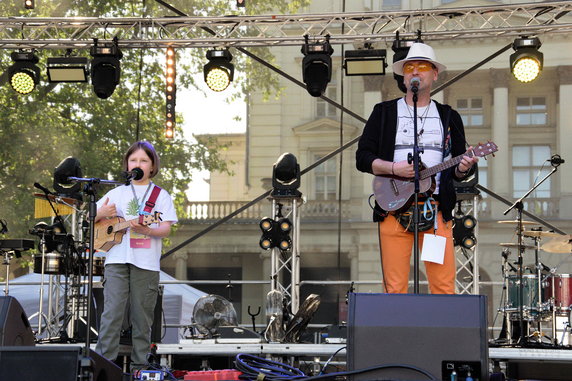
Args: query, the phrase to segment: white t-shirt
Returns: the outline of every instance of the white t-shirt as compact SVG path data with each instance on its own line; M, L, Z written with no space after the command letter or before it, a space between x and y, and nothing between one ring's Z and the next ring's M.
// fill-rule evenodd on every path
M105 264L121 264L130 263L142 269L156 271L160 271L160 258L162 250L162 238L158 237L145 237L150 239L150 248L131 248L131 230L128 229L121 242L112 247L106 254ZM109 204L115 204L118 216L125 218L127 220L138 218L138 209L142 204L141 211L145 207L145 203L149 198L154 187L154 183L148 190L148 185L132 185L138 200L135 199L131 186L124 185L116 187L100 198L96 205L98 209L102 206L106 199L109 198ZM167 191L162 188L151 212L157 211L162 213L161 216L162 221L170 221L175 224L178 220L172 199ZM150 224L151 229L159 224Z
M417 108L417 128L419 145L424 151L420 156L425 167L429 168L434 166L443 162L443 130L441 121L435 102L431 101L428 106ZM407 160L409 153L413 153L414 134L413 115L413 107L406 104L404 98L398 99L398 123L396 137L394 156L393 162ZM440 172L436 176L436 188L434 194L439 194L439 188Z

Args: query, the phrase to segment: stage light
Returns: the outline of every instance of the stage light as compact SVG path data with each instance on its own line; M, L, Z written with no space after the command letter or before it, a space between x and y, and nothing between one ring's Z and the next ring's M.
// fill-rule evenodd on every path
M173 47L168 47L166 53L166 114L165 137L171 140L174 136L175 116L176 94L176 54Z
M300 185L300 168L296 158L292 153L284 153L279 157L277 161L273 166L273 171L272 184L273 186L272 197L300 197L301 193L297 190Z
M225 90L233 80L234 74L234 65L230 62L232 59L231 53L226 49L216 49L212 50L208 50L205 57L210 61L203 67L204 75L204 79L207 85L211 90L219 92Z
M246 0L237 0L236 2L236 6L239 7L245 7L246 5Z
M461 246L467 249L472 249L476 244L476 239L474 235L474 230L477 223L476 219L473 216L467 215L459 217L455 217L455 225L453 229L453 233L454 243L457 246Z
M531 38L523 37L516 39L513 43L513 48L515 51L510 57L510 65L512 74L518 81L526 83L530 82L537 78L541 71L543 66L543 54L537 50L542 46L540 40L536 37Z
M353 50L349 50L345 52L344 68L346 76L373 75L385 75L385 68L387 67L386 60L386 49L372 49L370 44L363 49Z
M24 5L26 9L34 9L35 7L35 0L24 0Z
M259 242L260 247L265 250L267 250L276 247L283 251L289 250L292 246L292 241L290 235L292 228L292 222L287 218L280 218L278 221L268 217L264 217L260 222L259 225L262 232L262 236Z
M399 34L397 33L396 39L393 41L392 46L393 53L392 63L405 59L407 55L412 44L416 42L423 42L419 39L399 39ZM398 87L403 93L407 93L407 89L403 81L403 76L393 73L393 76L396 82Z
M89 53L94 57L91 62L91 78L94 91L99 98L105 99L111 96L119 83L120 77L120 61L123 55L118 46L117 41L115 37L112 44L98 44L97 38Z
M324 92L331 79L332 73L332 63L331 56L333 52L333 49L329 43L329 37L326 37L326 40L322 42L309 43L309 39L307 35L305 37L306 41L301 50L304 55L302 66L303 81L307 86L307 90L309 94L315 97L320 97Z
M36 65L38 62L38 57L32 52L17 51L19 52L12 52L11 57L14 62L8 69L8 76L10 84L15 91L24 95L31 93L39 82L40 74L40 70Z
M47 74L49 82L87 82L88 78L88 69L87 71L88 59L85 57L51 57L47 59Z
M78 182L75 183L67 178L72 177L82 178L82 169L79 160L70 156L60 162L54 170L54 176L53 189L60 195L67 196L81 200L81 196L79 193L83 186Z

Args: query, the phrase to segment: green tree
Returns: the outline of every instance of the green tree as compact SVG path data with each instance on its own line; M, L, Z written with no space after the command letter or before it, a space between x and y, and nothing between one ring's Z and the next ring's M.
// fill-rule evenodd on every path
M111 98L101 99L96 97L90 84L60 84L54 87L45 81L45 63L47 57L65 55L65 51L49 50L37 50L43 80L31 94L23 96L12 90L7 81L6 71L12 63L9 50L0 51L0 151L0 199L2 203L0 218L7 220L10 229L9 237L30 237L27 232L36 222L33 217L35 182L51 187L54 167L68 155L80 159L84 177L118 178L123 153L138 137L152 142L161 156L162 171L156 181L175 196L178 206L182 205L185 190L190 182L192 169L227 170L226 164L219 159L217 153L222 147L213 142L193 143L183 138L179 126L174 140L164 139L164 49L123 49L120 83ZM36 1L36 10L25 10L20 2L0 2L0 17L17 16L33 17L62 16L110 17L173 16L173 12L154 1L133 1L65 0L61 1ZM177 65L177 88L194 87L193 75L201 71L204 63L204 49L188 49L179 59ZM242 92L249 93L257 82L262 85L266 93L277 92L278 81L240 55L235 55L237 70L250 73L243 78L258 78L242 82ZM233 2L212 0L196 1L178 0L170 3L188 15L224 15L232 12ZM293 12L307 1L272 0L261 2L249 2L248 13ZM268 50L259 49L258 53L271 60ZM73 54L90 57L86 49ZM24 39L29 30L18 31ZM177 115L178 127L183 121L181 115ZM100 186L100 196L108 187Z

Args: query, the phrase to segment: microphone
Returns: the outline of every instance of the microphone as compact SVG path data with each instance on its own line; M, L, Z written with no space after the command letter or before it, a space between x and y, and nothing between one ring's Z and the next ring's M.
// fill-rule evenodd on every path
M143 170L137 167L130 171L126 171L122 172L122 176L125 177L126 181L135 180L139 180L143 178L144 174Z
M53 192L52 192L45 187L40 184L36 182L34 183L34 187L35 187L39 189L45 193L46 195L50 194L51 195L57 195Z
M556 154L546 161L550 161L551 165L554 166L559 166L559 165L564 163L566 161L562 159L560 155Z
M419 88L420 81L419 77L412 77L410 81L410 85L411 91L415 93L418 91L418 86Z

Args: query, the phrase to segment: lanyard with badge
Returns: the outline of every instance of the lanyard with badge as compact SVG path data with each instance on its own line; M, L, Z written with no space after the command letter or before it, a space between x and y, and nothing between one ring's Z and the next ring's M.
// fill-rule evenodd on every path
M136 194L133 184L131 184L131 189L135 199L138 203L138 213L141 217L141 215L150 215L153 208L155 206L155 202L160 192L161 188L153 184L153 182L150 182L140 202ZM130 233L130 248L151 248L151 237L132 231ZM149 191L154 185L153 190L146 203L145 200Z

